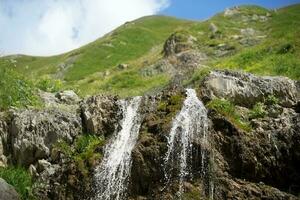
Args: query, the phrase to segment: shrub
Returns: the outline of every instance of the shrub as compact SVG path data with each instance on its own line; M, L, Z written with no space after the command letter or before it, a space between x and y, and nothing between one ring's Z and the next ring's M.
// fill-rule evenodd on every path
M274 105L279 103L279 99L276 97L272 95L270 95L266 98L265 103L267 105Z
M59 141L55 146L55 148L57 148L63 153L76 163L77 166L81 173L85 176L87 176L90 168L92 167L96 160L101 158L101 154L96 149L104 145L104 139L93 135L91 135L85 134L87 135L82 135L78 137L75 141L73 145L70 145L64 141Z
M52 79L49 77L45 77L41 79L37 82L36 86L38 86L36 87L43 91L48 92L57 92L61 90L62 88L62 84L61 80Z
M255 104L253 108L250 112L249 115L249 119L254 119L261 118L265 117L267 113L266 114L265 108L266 110L266 106L262 103L260 102L256 104Z
M18 167L10 167L6 168L0 168L0 177L6 181L6 182L14 187L19 194L22 200L34 199L31 194L32 184L33 184L32 179L29 173L25 169Z
M36 95L36 90L31 82L27 80L19 74L11 69L5 68L0 68L0 110L4 110L7 109L12 106L15 107L20 107L33 106L38 104L39 103L38 98Z

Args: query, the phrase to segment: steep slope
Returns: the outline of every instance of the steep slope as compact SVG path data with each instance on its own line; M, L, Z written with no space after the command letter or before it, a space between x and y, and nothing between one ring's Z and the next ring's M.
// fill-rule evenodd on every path
M72 88L81 89L82 94L90 94L100 90L100 86L102 81L110 80L115 74L117 81L126 81L126 78L132 80L131 87L148 85L147 89L157 81L161 82L162 77L150 80L140 80L134 72L135 68L140 66L141 62L146 60L149 62L159 55L160 47L171 33L178 29L183 29L190 25L192 22L181 20L175 18L162 16L149 16L127 23L100 39L81 48L62 55L50 57L14 56L7 57L6 65L14 65L19 72L33 78L49 75L53 78L65 80L66 87L72 86ZM120 77L118 74L120 70L117 66L123 63L129 65L126 73ZM143 56L144 60L139 60Z
M98 40L81 48L65 54L51 57L12 56L1 59L0 66L15 66L16 70L35 80L46 76L63 81L64 89L74 89L82 96L102 93L117 94L123 96L141 95L182 79L189 85L202 78L203 73L213 69L235 69L263 75L283 75L295 79L300 79L300 58L299 41L300 5L294 5L276 10L270 10L256 6L241 6L228 9L205 21L193 22L169 17L159 16L145 17L125 24L109 34ZM181 78L177 79L179 74Z

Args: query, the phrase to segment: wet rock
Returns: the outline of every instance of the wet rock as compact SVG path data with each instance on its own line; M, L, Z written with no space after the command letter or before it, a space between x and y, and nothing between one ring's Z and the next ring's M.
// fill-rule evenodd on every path
M93 96L82 101L81 108L83 120L83 124L85 131L91 134L95 134L100 136L103 135L108 136L112 134L115 130L121 117L121 115L117 97L109 96L108 97L102 96Z
M0 179L0 199L3 200L20 200L20 196L19 195L13 187L14 186L9 185L6 181L1 178Z
M260 77L245 73L225 71L212 71L205 79L201 86L201 92L205 99L224 98L228 99L238 105L249 107L253 106L257 102L264 102L264 99L271 95L276 96L279 100L281 105L288 107L291 107L297 103L300 97L299 89L296 82L287 78L283 77Z
M49 157L52 146L59 140L62 139L68 142L72 142L75 137L82 132L82 128L81 121L80 117L72 113L61 111L55 109L53 110L22 110L14 112L13 114L11 126L11 136L14 162L19 165L29 166L31 164L35 163L37 160Z

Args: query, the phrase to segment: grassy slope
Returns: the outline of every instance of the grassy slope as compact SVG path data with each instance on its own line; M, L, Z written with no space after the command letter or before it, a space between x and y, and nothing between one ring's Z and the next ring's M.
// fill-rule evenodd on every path
M110 91L125 96L141 94L150 89L167 83L169 78L163 75L151 78L141 78L138 71L144 61L150 63L160 57L160 53L164 42L170 34L176 30L184 29L192 24L192 22L177 19L172 17L158 16L149 16L125 24L109 34L81 48L62 55L50 57L39 57L23 56L12 58L16 61L16 69L27 76L33 78L49 75L53 77L65 80L65 86L79 90L82 95L91 94ZM118 69L117 65L122 63L129 64L129 68L125 70Z
M139 73L142 67L150 65L160 59L163 43L170 34L181 29L197 38L197 48L208 55L210 59L205 64L213 68L222 68L237 69L263 75L284 75L294 79L300 79L300 4L277 10L276 12L255 6L246 6L240 7L240 14L229 17L221 13L206 21L200 22L191 22L169 17L157 16L146 17L126 24L100 39L79 49L62 55L51 57L38 57L22 56L16 58L16 69L27 76L33 78L49 75L55 78L64 80L66 88L77 89L83 95L99 93L114 93L123 96L139 95L168 83L170 78L167 74L163 74L151 77L144 77ZM231 38L235 35L241 35L241 29L254 28L257 36L261 36L257 45L251 46L242 45L239 40ZM231 54L224 56L215 56L216 49L219 44L225 44L234 48ZM266 15L271 13L271 18L265 22L257 20L244 21L245 15L249 20L254 15ZM211 38L210 23L216 24L220 33L219 37ZM122 63L130 64L127 69L121 70L116 66Z

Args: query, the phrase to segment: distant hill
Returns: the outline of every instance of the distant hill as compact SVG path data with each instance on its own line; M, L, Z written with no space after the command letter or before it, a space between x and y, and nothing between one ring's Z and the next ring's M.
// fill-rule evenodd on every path
M142 70L164 59L163 51L165 42L173 33L184 41L174 41L181 43L181 47L188 47L183 50L193 50L204 54L208 57L200 64L211 69L216 68L240 69L257 74L270 75L283 75L295 79L300 79L300 5L295 5L276 10L269 10L256 6L241 6L228 9L205 21L189 21L163 16L149 16L125 24L101 38L89 44L78 49L61 55L49 57L37 57L20 55L1 58L0 67L11 67L35 82L46 77L62 80L64 88L77 90L83 96L100 93L111 93L126 96L139 95L151 90L165 86L173 79L169 71L163 71L147 77L141 73ZM190 74L186 79L190 79L194 76Z

